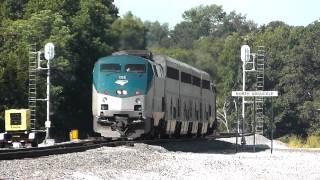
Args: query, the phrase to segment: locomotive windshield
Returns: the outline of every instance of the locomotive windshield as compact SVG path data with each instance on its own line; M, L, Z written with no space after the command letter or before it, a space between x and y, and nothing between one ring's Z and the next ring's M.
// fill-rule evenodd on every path
M101 64L100 67L100 71L103 72L120 72L121 70L121 65L119 64Z
M125 71L128 72L144 73L146 69L145 65L143 64L127 64L125 67Z
M144 95L148 90L151 86L152 76L153 78L153 73L151 65L146 59L140 57L124 55L118 55L112 56L104 57L98 60L93 71L93 83L97 91L97 92L106 94L106 93L110 96L125 98L133 96L136 96L137 92L140 95ZM126 94L118 94L119 90L126 92Z

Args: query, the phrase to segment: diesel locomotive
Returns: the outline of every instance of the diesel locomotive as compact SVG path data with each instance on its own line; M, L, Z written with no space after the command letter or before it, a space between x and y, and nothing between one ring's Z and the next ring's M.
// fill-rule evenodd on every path
M129 50L114 53L110 56L100 58L95 64L93 69L92 102L93 126L94 132L99 133L101 136L114 138L121 137L136 138L145 136L152 137L198 136L213 133L217 125L216 114L216 96L214 84L208 73L169 57L160 55L153 55L150 51L144 50Z

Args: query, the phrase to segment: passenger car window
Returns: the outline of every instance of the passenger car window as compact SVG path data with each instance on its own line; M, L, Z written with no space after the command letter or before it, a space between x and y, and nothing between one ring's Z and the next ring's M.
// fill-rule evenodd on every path
M125 67L125 71L128 72L143 73L145 72L146 68L144 64L127 64Z
M181 72L181 82L187 83L191 84L191 75L187 73L183 72Z
M210 81L206 80L202 80L202 87L203 89L207 89L210 90Z
M100 72L120 72L121 70L121 65L119 64L101 64L100 67Z
M179 70L176 69L171 67L167 66L167 77L172 79L179 80L180 79L179 74Z

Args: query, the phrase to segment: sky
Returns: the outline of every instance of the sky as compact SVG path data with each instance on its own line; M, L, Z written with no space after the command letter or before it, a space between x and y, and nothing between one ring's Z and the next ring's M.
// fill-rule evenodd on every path
M235 11L246 16L248 20L252 20L259 25L267 24L272 21L279 20L284 22L287 24L295 26L305 26L312 23L320 18L320 0L114 0L115 5L118 7L120 16L129 11L142 20L157 21L161 23L169 23L169 27L174 27L175 25L183 20L182 15L184 11L200 5L209 5L214 4L222 6L224 11L228 12Z

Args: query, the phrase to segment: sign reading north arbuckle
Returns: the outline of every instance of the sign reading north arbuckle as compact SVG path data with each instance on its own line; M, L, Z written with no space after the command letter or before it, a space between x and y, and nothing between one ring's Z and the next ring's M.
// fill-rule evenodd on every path
M232 91L232 96L238 96L253 97L270 97L274 96L272 97L278 96L278 91Z

